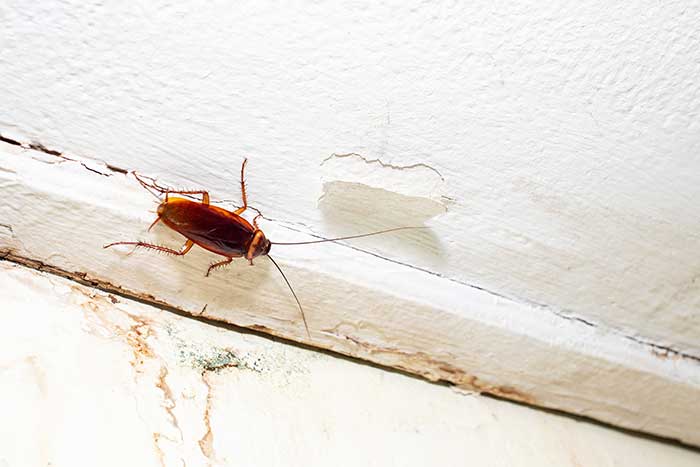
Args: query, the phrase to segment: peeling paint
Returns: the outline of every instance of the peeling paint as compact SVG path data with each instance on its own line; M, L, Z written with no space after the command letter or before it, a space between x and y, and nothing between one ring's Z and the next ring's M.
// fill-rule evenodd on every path
M318 203L324 217L328 221L333 223L344 224L362 225L368 221L394 226L411 225L419 225L447 211L446 206L439 202L424 196L411 196L380 187L374 187L361 183L335 180L323 183L323 191Z
M397 170L406 170L424 168L433 172L439 177L441 181L445 180L442 174L436 169L430 165L425 163L417 163L406 165L396 165L384 162L378 158L370 159L357 153L338 154L334 153L322 161L320 165L323 165L330 160L335 158L340 159L352 157L353 158L357 158L368 164L377 164L382 167Z
M393 348L376 346L353 336L336 334L331 330L323 330L327 333L351 342L370 354L378 353L400 357L399 361L394 361L393 366L409 372L415 372L415 368L421 368L420 375L432 381L446 381L454 384L464 389L491 394L508 399L533 405L537 404L536 398L511 386L489 384L476 376L467 373L462 369L422 352L408 352Z
M448 203L443 202L449 194L444 192L445 178L436 168L424 162L402 165L389 163L379 158L369 158L357 153L334 154L321 161L323 189L319 202L320 207L327 206L330 215L333 209L349 216L353 221L358 220L352 211L362 208L364 204L369 204L374 210L370 209L365 215L375 214L377 218L387 218L391 221L401 221L401 219L393 219L392 215L403 213L413 216L412 223L434 217L447 211Z

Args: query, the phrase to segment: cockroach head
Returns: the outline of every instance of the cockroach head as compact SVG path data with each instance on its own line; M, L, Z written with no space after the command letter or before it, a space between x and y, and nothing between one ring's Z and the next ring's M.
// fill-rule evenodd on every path
M268 254L271 248L271 242L265 237L264 233L260 230L256 230L248 246L246 254L246 258L250 260L258 256L264 255Z
M158 216L162 216L164 215L167 203L167 201L161 201L157 208L157 212Z

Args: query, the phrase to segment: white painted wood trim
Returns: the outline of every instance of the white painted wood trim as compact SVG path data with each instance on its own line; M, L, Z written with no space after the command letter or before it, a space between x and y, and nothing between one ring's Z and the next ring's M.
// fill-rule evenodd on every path
M103 164L0 143L0 220L0 247L14 262L36 262L140 299L166 304L191 314L259 330L421 375L431 380L445 380L470 390L482 391L539 406L559 409L616 425L699 445L700 362L694 358L671 352L623 334L525 302L519 302L354 248L333 244L285 249L275 253L304 303L312 333L310 341L305 335L296 307L276 272L262 259L252 268L241 262L206 279L202 274L215 257L198 249L182 258L101 249L106 242L147 238L176 247L182 241L161 227L147 234L156 202L130 177ZM263 225L270 238L299 239L303 234L273 221ZM406 241L421 245L424 239L408 237Z

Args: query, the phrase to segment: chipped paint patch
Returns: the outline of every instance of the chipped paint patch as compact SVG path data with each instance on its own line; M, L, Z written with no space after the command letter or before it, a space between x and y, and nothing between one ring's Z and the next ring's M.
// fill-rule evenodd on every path
M510 385L494 385L447 362L455 359L447 354L442 358L436 358L423 352L408 352L395 348L379 346L364 341L355 336L337 334L331 330L326 330L328 334L352 343L364 353L371 355L381 354L392 361L392 366L407 371L415 372L414 368L418 365L421 369L420 375L434 382L442 381L451 382L462 389L471 390L481 393L486 393L512 400L534 405L538 404L535 397Z
M429 198L417 196L410 196L363 184L340 181L324 182L322 196L319 200L319 206L324 222L329 226L333 236L342 236L406 226L426 226L429 220L446 212L446 207L439 202ZM403 257L412 257L434 267L444 261L444 247L439 237L430 229L396 232L386 235L372 237L371 244L380 249L387 248ZM364 242L360 240L352 243L359 246Z
M446 212L447 208L441 203L430 198L403 194L383 188L373 187L364 183L340 181L330 181L323 184L323 193L319 200L319 206L322 211L324 218L333 222L347 222L357 219L389 219L395 222L413 224L421 224L430 219Z
M324 183L341 182L360 184L372 188L380 188L393 193L411 198L422 198L435 202L435 208L444 212L446 208L445 200L450 198L445 191L445 178L436 168L423 162L416 162L408 164L401 164L390 162L376 158L371 158L355 153L348 154L334 154L325 159L321 164L323 170L322 177Z

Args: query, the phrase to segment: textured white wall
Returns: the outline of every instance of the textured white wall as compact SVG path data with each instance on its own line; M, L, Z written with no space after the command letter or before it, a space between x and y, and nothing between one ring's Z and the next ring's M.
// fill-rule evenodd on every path
M266 2L214 3L157 1L139 5L91 2L7 2L2 4L0 130L7 136L32 138L60 150L165 177L172 183L210 188L218 197L237 198L236 173L242 156L251 157L250 196L267 215L326 233L357 228L356 218L326 218L317 205L325 181L361 182L365 167L357 158L342 159L326 181L322 161L332 154L354 152L398 166L425 164L441 174L419 167L403 170L374 167L381 175L372 185L390 190L408 174L415 175L400 193L430 198L448 210L432 223L441 248L411 261L445 276L516 298L535 301L699 355L700 295L697 261L700 225L700 80L700 7L686 2L497 2L440 3L418 1L278 4ZM397 206L374 205L370 225L390 223ZM361 188L353 201L373 204ZM437 213L428 209L414 214L419 218ZM383 255L398 256L385 244Z
M418 238L385 237L362 242L361 247L428 273L333 249L277 250L285 261L313 273L292 269L299 289L317 319L337 332L340 351L349 334L405 352L395 333L425 335L413 353L429 348L473 373L499 378L500 364L527 369L526 374L508 373L509 386L525 385L532 392L558 393L556 406L574 410L573 396L558 390L561 384L584 400L582 412L617 422L656 409L619 392L625 380L588 378L589 392L634 402L618 411L615 403L596 411L585 404L600 404L579 393L581 368L555 365L565 378L537 358L553 344L633 367L681 386L685 397L672 410L697 418L684 405L698 389L700 346L700 286L697 253L700 249L700 80L700 5L680 2L493 3L377 2L272 4L153 1L141 6L80 2L6 2L0 4L0 135L24 142L38 142L74 157L140 171L175 186L208 188L215 198L238 200L237 173L242 157L249 156L250 200L273 220L264 227L285 240L301 236L280 226L327 235L426 221L433 232ZM131 260L95 252L101 240L143 238L134 213L147 204L125 195L101 195L100 183L61 179L70 168L43 173L51 189L36 186L30 166L12 160L4 177L7 198L27 203L2 207L15 229L0 232L26 255L75 271L88 271L118 285L143 284L143 291L177 305L203 304L205 288L189 273L212 258L173 263L141 255ZM254 318L241 319L226 307L208 309L242 324L259 323L278 313L294 316L288 302L271 299L264 293ZM84 207L68 213L42 205L56 215L32 217L21 210L56 196L57 191ZM452 331L450 345L440 349L422 327L431 321ZM403 305L399 298L449 310L451 314L432 315ZM471 318L487 322L498 338L472 336ZM90 240L52 238L48 233L81 229ZM671 359L649 362L650 354L669 353L658 345L672 348ZM650 425L642 417L629 425L643 430ZM240 280L244 286L263 282L261 276ZM535 368L504 357L516 355ZM326 283L332 274L348 282ZM670 427L682 426L673 418L663 421ZM346 321L333 322L337 308ZM694 434L685 427L676 438ZM369 358L383 357L370 347ZM574 325L562 315L580 318ZM376 328L383 319L391 329ZM86 220L76 227L78 213Z

